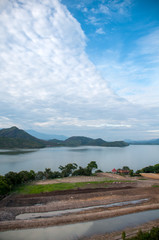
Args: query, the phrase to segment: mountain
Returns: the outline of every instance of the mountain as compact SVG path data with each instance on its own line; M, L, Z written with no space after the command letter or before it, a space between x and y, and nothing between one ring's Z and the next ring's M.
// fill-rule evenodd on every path
M124 141L132 145L159 145L159 139L144 140L132 140L128 139L130 140L126 140Z
M68 138L66 136L62 135L47 134L42 133L32 130L26 130L26 132L35 137L39 139L46 140L54 139L61 140L65 140Z
M59 144L63 145L64 146L72 147L83 146L95 146L112 147L121 147L128 146L129 144L122 141L108 142L107 142L100 138L96 139L88 138L89 137L78 136L75 136L71 137L62 142L62 140Z
M54 147L63 146L67 147L88 146L93 146L114 147L124 147L129 145L129 144L123 141L107 142L100 138L96 139L80 136L74 136L67 139L63 141L64 140L53 139L48 141L42 140L39 139L31 135L23 130L19 129L16 127L10 127L12 128L1 129L0 132L0 149L21 148L33 148Z
M0 130L0 148L36 148L41 148L46 146L46 144L45 142L34 137L29 134L23 130L19 129L18 128L14 126L14 127L3 129Z

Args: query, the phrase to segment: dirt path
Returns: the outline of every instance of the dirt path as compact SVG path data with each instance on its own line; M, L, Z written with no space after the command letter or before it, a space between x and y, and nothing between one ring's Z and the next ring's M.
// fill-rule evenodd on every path
M29 228L53 226L54 225L65 224L106 218L151 209L159 209L159 187L151 187L154 185L159 185L159 180L145 180L133 179L136 181L130 182L123 182L118 180L114 183L109 184L107 188L105 188L101 185L97 188L81 189L62 191L57 191L48 193L29 195L11 195L0 201L0 231L15 229ZM129 204L125 206L120 206L105 208L92 209L75 213L69 213L65 215L46 218L27 220L16 220L16 216L23 213L36 213L60 210L80 208L91 206L96 206L120 202L135 200L139 200L140 199L147 199L147 201L134 205ZM61 182L75 182L104 181L100 179L116 179L116 175L110 174L105 175L103 174L96 177L76 177L64 179L57 179ZM56 183L57 180L47 181L47 184L52 183ZM126 178L120 177L120 180L130 180L130 178Z

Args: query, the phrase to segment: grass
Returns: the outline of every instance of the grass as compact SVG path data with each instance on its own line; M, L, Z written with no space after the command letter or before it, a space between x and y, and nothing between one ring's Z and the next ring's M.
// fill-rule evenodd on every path
M154 185L151 187L159 187L159 185Z
M84 187L89 187L93 186L94 187L98 187L99 184L101 184L105 185L101 187L107 187L107 184L115 182L120 182L122 181L108 180L107 181L103 181L87 182L68 183L57 183L53 184L39 185L34 185L28 184L17 187L17 188L15 192L19 194L35 194L47 192L58 191L67 190L76 189Z

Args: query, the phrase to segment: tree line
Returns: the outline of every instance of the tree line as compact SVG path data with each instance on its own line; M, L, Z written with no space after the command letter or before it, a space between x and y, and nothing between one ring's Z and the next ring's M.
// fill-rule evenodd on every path
M27 183L36 180L40 180L51 179L67 177L72 176L78 176L82 175L87 176L91 176L93 171L93 170L98 168L96 161L92 161L84 168L80 166L79 166L75 163L70 163L64 166L60 165L59 167L60 171L53 171L49 168L45 168L45 170L36 172L34 170L26 171L21 171L17 173L11 171L7 173L3 176L0 175L0 195L4 195L10 192L15 189L18 185Z
M144 173L159 173L159 164L157 164L153 166L151 165L136 171L137 174Z

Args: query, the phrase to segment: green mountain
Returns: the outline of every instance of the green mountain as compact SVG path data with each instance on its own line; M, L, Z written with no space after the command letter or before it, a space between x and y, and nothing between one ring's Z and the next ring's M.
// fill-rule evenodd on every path
M74 136L67 139L63 141L61 140L53 139L48 141L37 139L39 138L34 137L23 130L19 129L16 127L10 127L12 128L8 128L0 130L0 149L27 148L34 148L53 147L64 146L68 147L87 146L93 146L114 147L124 147L129 145L129 144L123 141L107 142L100 138L96 139L80 136Z
M46 145L45 141L40 140L34 137L27 133L23 130L21 130L16 127L10 127L12 128L8 128L0 130L0 147L1 149L16 148L41 148L46 146Z
M57 144L63 146L71 147L84 146L95 146L112 147L121 147L128 146L129 144L125 142L121 141L109 142L107 142L100 138L96 139L88 138L89 137L78 136L74 136L69 138L64 141L58 141ZM57 140L54 140L54 144L56 141Z

